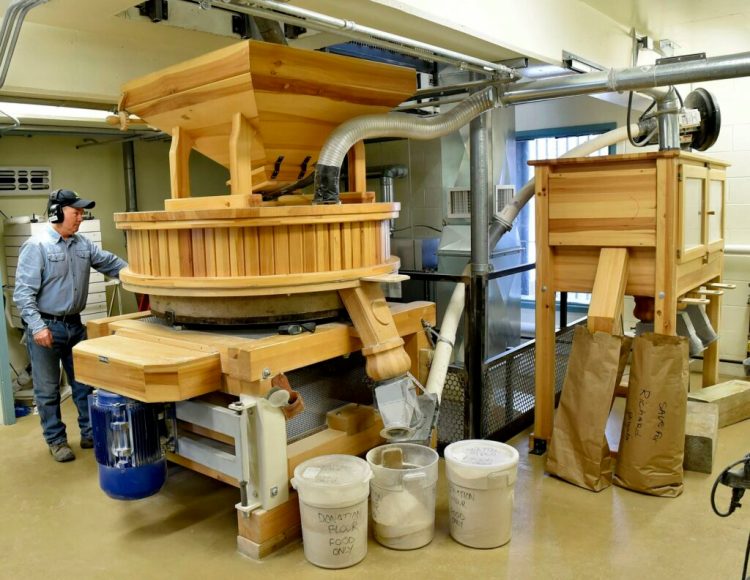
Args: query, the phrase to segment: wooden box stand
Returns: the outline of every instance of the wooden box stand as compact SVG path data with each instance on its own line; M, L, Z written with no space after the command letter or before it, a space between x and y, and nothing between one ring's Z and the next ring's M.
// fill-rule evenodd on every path
M555 316L557 291L592 293L588 324L590 329L619 333L624 294L634 296L640 302L653 300L654 332L668 335L675 335L677 311L685 303L704 303L712 326L718 333L722 280L726 163L687 152L665 151L655 153L534 161L535 172L537 274L536 285L536 405L533 444L543 447L552 435L555 375ZM703 385L708 386L718 382L718 341L704 351Z

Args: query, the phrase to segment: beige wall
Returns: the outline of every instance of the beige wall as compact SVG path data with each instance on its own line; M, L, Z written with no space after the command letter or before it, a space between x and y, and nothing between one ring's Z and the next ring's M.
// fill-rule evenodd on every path
M105 249L127 259L124 234L116 229L112 217L114 213L125 211L126 207L122 148L120 144L102 145L76 149L84 140L80 137L35 136L31 137L5 137L0 140L0 166L51 166L53 188L65 187L77 191L81 196L94 199L97 204L92 213L101 220L102 244ZM169 196L168 140L135 143L136 182L139 210L163 210L163 200ZM191 183L195 195L225 194L228 170L194 151L191 160ZM0 196L0 208L7 216L43 215L46 209L47 195L37 196ZM20 331L10 331L11 360L17 368L25 363L25 354L18 346ZM136 309L135 299L130 292L123 291L123 310L130 313ZM4 251L0 251L0 262L3 284L6 280ZM4 230L0 219L0 237Z

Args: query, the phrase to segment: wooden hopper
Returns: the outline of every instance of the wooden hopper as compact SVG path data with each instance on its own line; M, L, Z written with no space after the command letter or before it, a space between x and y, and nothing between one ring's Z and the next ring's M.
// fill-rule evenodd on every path
M230 169L231 193L246 196L254 191L264 191L295 182L311 172L323 143L335 127L354 116L385 113L415 92L415 75L413 70L324 53L253 41L244 41L228 47L129 82L123 88L120 108L135 114L173 137L170 159L172 180L171 195L173 199L190 197L188 159L191 147ZM168 204L167 209L206 207L193 204ZM228 207L244 207L238 200L232 200Z

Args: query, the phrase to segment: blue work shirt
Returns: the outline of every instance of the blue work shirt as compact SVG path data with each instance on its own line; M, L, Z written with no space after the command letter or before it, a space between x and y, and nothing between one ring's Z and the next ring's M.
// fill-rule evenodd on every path
M101 249L83 235L75 234L65 240L49 223L43 231L23 243L19 254L13 299L33 335L47 327L39 312L60 316L80 313L85 307L87 301L90 271L91 267L108 276L118 277L120 270L127 266L126 262L117 256Z

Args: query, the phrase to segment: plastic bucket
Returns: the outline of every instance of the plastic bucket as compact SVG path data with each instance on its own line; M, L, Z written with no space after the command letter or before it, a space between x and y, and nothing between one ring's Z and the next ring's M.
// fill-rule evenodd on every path
M511 538L513 500L519 455L516 449L506 444L485 440L467 440L453 443L445 448L446 472L449 483L450 535L459 543L476 548L493 548L506 544Z
M296 467L291 483L299 493L299 500L305 559L313 564L325 568L344 568L359 563L367 555L367 531L369 482L372 476L371 469L363 459L347 455L325 455L308 460Z
M386 547L403 550L419 548L430 543L434 535L436 488L438 477L438 454L433 449L421 445L406 443L395 443L374 448L367 454L366 459L373 472L373 478L370 483L371 498L370 502L374 535L377 541ZM390 449L400 449L403 455L403 463L401 467L384 467L383 453Z

